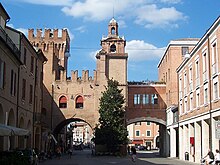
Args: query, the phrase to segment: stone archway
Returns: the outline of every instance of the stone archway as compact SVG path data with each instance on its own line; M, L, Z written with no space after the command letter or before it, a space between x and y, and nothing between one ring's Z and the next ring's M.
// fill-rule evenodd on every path
M68 148L71 144L71 146L75 144L76 141L73 139L75 139L74 137L77 133L79 128L83 128L83 136L82 141L78 141L80 145L81 143L85 144L85 140L86 141L88 142L88 138L90 141L89 143L86 143L89 147L91 140L93 132L93 128L92 128L91 124L84 120L80 118L70 118L65 120L64 120L58 124L55 128L53 132L53 134L55 137L55 138L60 146L65 148L66 147ZM63 128L67 128L66 126L70 124L71 123L75 126L71 133L66 130L63 130ZM52 141L48 142L50 143L49 145L53 147L53 145L54 145ZM84 123L83 126L80 124ZM89 135L91 136L86 136ZM82 130L81 131L78 132L81 132ZM80 125L82 126L79 126Z

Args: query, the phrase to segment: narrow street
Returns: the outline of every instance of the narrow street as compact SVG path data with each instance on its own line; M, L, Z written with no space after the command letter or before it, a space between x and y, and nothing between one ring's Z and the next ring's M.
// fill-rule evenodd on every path
M61 159L55 158L51 160L44 160L46 161L40 163L40 165L108 165L112 164L125 165L130 165L134 164L139 165L196 165L196 163L191 163L180 160L168 158L163 158L158 156L158 152L146 151L138 151L137 154L137 158L136 162L132 162L130 156L124 157L103 156L92 156L91 154L91 150L85 150L81 151L74 151L71 159L66 155L62 155Z

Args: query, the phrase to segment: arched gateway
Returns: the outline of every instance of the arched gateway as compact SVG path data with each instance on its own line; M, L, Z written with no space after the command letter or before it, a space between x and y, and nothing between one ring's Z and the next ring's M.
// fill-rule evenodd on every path
M137 120L146 120L151 121L165 125L165 106L164 102L165 98L164 94L165 90L164 86L156 86L132 85L127 83L127 62L128 54L125 52L126 40L118 35L118 22L113 18L108 25L108 36L101 38L101 50L96 55L96 60L97 66L93 73L93 77L89 77L89 70L83 70L80 78L78 75L78 70L72 71L70 77L67 77L67 66L70 53L70 39L66 29L62 29L62 35L58 37L58 29L45 29L44 36L42 36L42 30L38 29L35 37L33 28L29 30L28 38L33 45L41 49L48 60L44 66L43 85L43 103L42 114L45 119L42 128L41 133L43 136L42 140L51 130L57 135L64 126L73 121L84 121L89 124L92 129L98 122L99 115L98 111L99 105L99 99L107 84L108 79L113 79L119 82L121 89L126 101L126 119L128 124L136 121Z

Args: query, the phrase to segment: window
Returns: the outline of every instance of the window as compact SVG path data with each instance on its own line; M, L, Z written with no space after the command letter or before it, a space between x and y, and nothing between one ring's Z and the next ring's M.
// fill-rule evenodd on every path
M185 98L184 105L184 113L188 112L187 111L187 98Z
M0 88L4 88L4 87L5 81L4 83L5 79L5 62L3 62L0 58Z
M113 34L114 36L115 32L115 27L112 27L111 30L111 34Z
M208 104L208 90L209 89L205 88L204 93L204 104Z
M76 99L76 104L75 108L79 108L82 109L83 107L83 97L81 96L77 96Z
M200 73L199 68L199 61L196 61L195 66L195 75L196 83L196 87L198 87L200 83L199 78L200 77L199 74Z
M61 96L59 100L59 108L67 108L67 98L65 96Z
M32 104L33 98L33 85L30 85L29 98L29 103Z
M158 104L158 95L156 94L154 94L154 99L153 97L154 101L154 104Z
M141 125L141 122L136 122L135 125Z
M140 136L140 131L138 130L136 130L135 134L136 136Z
M218 83L216 81L214 84L213 90L214 90L213 94L214 92L214 99L218 99Z
M187 47L182 47L182 56L185 56L188 52L189 54L189 48Z
M217 64L217 51L216 42L212 44L212 73L213 75L217 73L217 67L218 69Z
M140 104L140 94L134 94L134 105Z
M16 92L16 74L12 69L11 71L11 79L10 92L11 95L15 96Z
M26 51L27 51L25 47L24 49L24 57L23 62L25 66L26 64Z
M110 52L114 52L112 53L116 52L116 48L115 44L112 44L110 47Z
M200 95L199 91L196 95L196 107L198 108L200 105Z
M25 100L25 96L26 88L26 80L24 78L22 81L22 100Z
M207 68L208 70L208 59L206 58L208 58L206 53L204 53L203 56L203 81L206 81L208 77L208 73Z
M149 95L147 94L143 94L143 103L144 105L149 104Z
M146 136L150 137L151 135L151 131L149 130L146 131Z
M150 122L146 122L147 125L150 125L152 123Z
M190 110L193 110L193 97L191 95L190 100Z
M35 57L31 56L31 65L30 72L33 73L34 71L34 58Z

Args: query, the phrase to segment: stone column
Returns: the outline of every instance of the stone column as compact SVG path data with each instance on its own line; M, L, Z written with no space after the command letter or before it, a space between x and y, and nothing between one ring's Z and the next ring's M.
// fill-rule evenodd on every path
M195 122L195 162L198 163L202 156L201 157L202 152L201 152L202 150L201 145L202 147L201 143L202 145L201 140L201 130L202 132L201 127L201 122Z

